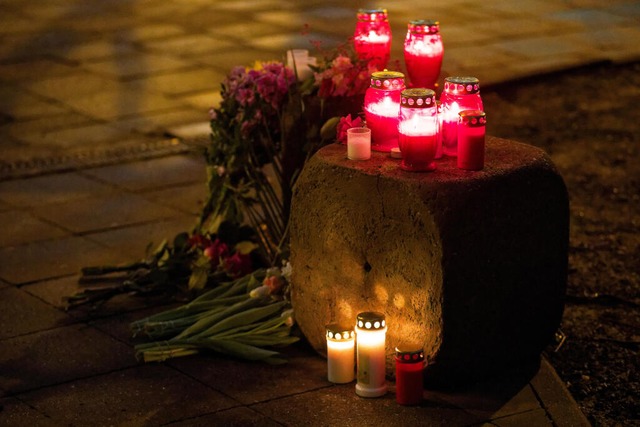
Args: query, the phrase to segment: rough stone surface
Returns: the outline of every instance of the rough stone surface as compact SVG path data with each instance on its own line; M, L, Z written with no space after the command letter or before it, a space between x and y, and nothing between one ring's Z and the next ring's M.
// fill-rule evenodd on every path
M380 153L374 153L370 161L354 162L346 159L346 147L338 145L328 146L319 151L306 166L296 185L293 199L291 221L291 260L293 267L292 297L298 323L313 347L321 353L325 351L324 325L334 321L353 323L358 312L373 310L385 312L388 320L387 361L390 369L394 347L406 341L421 342L430 361L426 377L435 384L454 384L520 368L537 362L541 351L552 337L560 322L567 277L568 223L568 195L563 181L545 152L532 146L488 136L485 169L479 173L456 169L455 159L443 158L433 173L411 173L400 170L398 162Z

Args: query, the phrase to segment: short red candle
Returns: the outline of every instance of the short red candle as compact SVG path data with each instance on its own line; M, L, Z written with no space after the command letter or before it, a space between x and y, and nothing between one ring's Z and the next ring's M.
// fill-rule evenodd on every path
M410 80L411 87L420 87L434 89L440 73L443 57L444 50L439 30L439 23L436 21L424 20L418 20L409 22L407 33L404 44L404 54L405 62Z
M480 96L479 81L476 77L446 77L444 84L444 88L441 97L443 113L442 114L442 139L443 153L448 156L458 156L457 146L458 112L470 109L483 111L483 104Z
M422 349L411 347L396 347L396 402L402 405L419 405L423 400L423 380L424 358L424 353Z
M459 113L460 118L457 132L458 148L457 167L461 169L477 171L483 169L484 165L485 149L485 138L486 116L484 112L477 110L464 110Z
M391 44L391 31L387 16L387 9L377 9L369 10L359 9L357 16L357 22L354 34L354 47L358 57L362 60L366 60L378 70L384 70L390 58Z
M399 126L399 145L402 155L401 169L411 171L430 171L435 169L434 159L437 151L437 110L434 90L418 88L404 90L401 94L400 121Z
M404 88L404 75L399 72L383 71L381 72L374 72L371 77L371 85L366 91L364 103L364 107L366 126L371 129L372 150L382 152L389 152L393 148L398 147L398 129L400 106L400 96L401 92Z

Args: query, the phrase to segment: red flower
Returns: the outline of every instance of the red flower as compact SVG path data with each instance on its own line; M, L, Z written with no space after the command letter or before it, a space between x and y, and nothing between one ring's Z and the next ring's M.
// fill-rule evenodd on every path
M270 294L275 294L279 292L282 288L284 284L284 282L282 278L278 276L269 276L264 279L263 284L263 285L268 287L270 291Z
M251 257L247 255L236 252L236 253L228 257L223 260L223 267L226 272L230 277L235 278L244 276L252 271L252 266Z
M200 234L195 234L191 236L190 236L188 240L188 244L192 247L196 247L201 249L205 249L206 248L212 244L211 240L204 236Z
M347 143L347 130L354 127L362 127L363 123L362 118L358 117L354 120L351 119L351 115L348 115L342 118L341 117L336 129L337 133L337 139L340 143L345 144Z
M208 257L211 261L212 267L216 267L220 264L220 259L224 257L228 254L228 246L223 242L217 239L204 249L204 255Z

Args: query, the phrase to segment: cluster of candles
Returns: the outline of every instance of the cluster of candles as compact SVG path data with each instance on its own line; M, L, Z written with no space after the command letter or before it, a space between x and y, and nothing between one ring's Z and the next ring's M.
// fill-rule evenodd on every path
M434 89L440 72L444 50L437 21L418 20L409 22L404 45L404 56L411 87L406 89L404 73L392 71L378 71L371 74L371 84L365 93L364 108L366 125L370 132L364 131L353 132L353 138L348 134L348 158L355 160L369 160L371 150L396 154L402 157L401 168L411 171L429 171L435 168L434 159L439 159L444 155L457 157L457 167L467 170L480 170L484 167L485 135L486 118L479 90L479 80L474 77L446 77L440 100L436 100ZM391 33L386 10L359 10L354 39L354 46L359 57L372 63L379 69L384 69L390 57ZM365 138L369 138L369 147Z
M385 352L387 327L384 314L376 312L362 312L357 315L355 327L333 324L326 326L328 381L340 384L352 382L357 376L357 382L355 388L356 394L362 397L378 397L386 394L387 388L385 377L386 363L386 357ZM423 384L424 352L420 346L396 347L396 401L403 405L417 405L423 400Z

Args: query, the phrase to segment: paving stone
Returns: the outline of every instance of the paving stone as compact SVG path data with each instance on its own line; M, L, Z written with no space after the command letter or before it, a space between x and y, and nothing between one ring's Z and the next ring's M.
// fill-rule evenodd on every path
M146 250L149 245L152 250L160 245L163 240L167 240L171 244L174 238L178 233L187 232L193 229L197 221L197 217L193 215L180 215L175 218L157 221L145 224L126 227L111 230L103 232L93 233L85 236L86 238L123 253L127 254L132 262L146 258Z
M40 220L32 216L29 212L16 210L10 210L8 211L0 212L0 224L10 224L10 227L4 227L0 233L0 247L12 246L42 240L61 237L67 235L65 231Z
M21 289L12 287L0 289L0 340L17 336L54 328L69 323L70 318L59 310L33 296Z
M40 117L27 120L22 120L5 125L1 128L2 132L12 136L17 139L23 141L34 141L38 142L42 138L49 132L69 128L75 128L91 124L98 124L99 122L87 116L74 112L65 112L65 113L54 115L49 115L45 117Z
M0 355L0 387L10 394L108 372L137 364L131 348L93 328L82 325L74 325L3 340Z
M590 423L581 411L573 398L546 358L542 358L541 368L537 374L531 381L531 385L541 401L544 408L557 426L577 426L588 427Z
M95 118L106 120L110 120L143 113L167 111L172 109L181 107L180 103L168 99L156 91L161 88L154 86L149 86L150 90L119 91L94 93L83 97L70 98L63 100L65 104L82 113ZM141 82L137 81L134 83L138 84Z
M46 116L64 114L70 112L69 108L57 103L39 96L31 94L17 87L9 89L3 86L0 90L0 112L16 120L26 120Z
M83 315L88 320L90 325L116 339L126 344L133 345L145 342L149 342L149 338L145 335L133 335L131 327L131 322L140 321L152 315L183 305L167 298L138 298L127 295L127 296L118 297L112 301L106 304L105 308L100 307L98 310L91 313L84 309L75 309L70 312L71 315Z
M223 49L234 49L234 42L227 40L221 40L220 37L212 37L208 35L187 35L180 37L173 37L168 40L148 42L144 44L145 48L153 51L173 54L180 57L196 56Z
M160 188L172 185L184 184L194 182L203 183L206 177L204 160L200 157L186 156L173 156L150 160L91 169L82 172L87 175L129 190L138 190Z
M534 147L488 136L485 168L479 174L458 170L452 157L438 161L436 171L429 174L406 173L386 155L375 152L369 162L348 162L344 147L336 144L324 147L309 161L297 181L292 203L291 224L292 301L300 328L313 347L322 352L326 345L324 325L334 322L353 323L358 312L379 311L385 313L387 321L387 369L391 372L393 348L409 340L421 343L431 361L425 376L432 384L449 385L485 378L536 362L560 323L567 277L568 217L568 198L565 185L546 153Z
M199 92L209 90L213 93L218 90L225 75L216 70L203 68L195 70L170 73L154 76L149 76L144 79L145 83L155 90L171 96L177 96L194 92Z
M237 402L165 366L159 365L146 365L81 380L20 395L19 397L33 407L45 413L58 423L65 425L83 426L106 425L161 425L189 417L195 417L235 406Z
M41 79L28 82L23 85L30 91L46 97L62 100L66 100L74 98L81 98L98 93L107 92L116 92L130 87L129 86L104 77L85 72L79 72L68 76Z
M175 427L195 427L219 425L227 427L243 427L253 425L263 427L275 427L283 425L249 408L243 407L239 407L217 412L212 414L194 418L172 424L171 425Z
M193 376L213 388L245 404L254 403L325 387L331 384L326 380L326 361L320 357L312 355L289 357L287 365L271 365L261 362L243 362L213 355L209 357L193 357L176 359L170 363L181 371ZM251 372L250 376L245 374Z
M121 193L116 193L97 198L84 199L82 203L71 205L65 203L59 204L51 204L46 206L34 208L34 214L74 233L84 233L92 231L111 229L133 224L144 223L160 219L175 217L178 213L173 209L150 202L140 195Z
M127 261L126 256L98 245L86 239L77 237L31 243L12 247L0 248L0 257L3 261L0 265L0 277L10 283L17 284L27 283L39 280L64 276L76 273L84 266L99 264L116 264Z
M492 420L490 424L502 427L538 426L537 427L549 426L549 427L559 425L554 423L547 417L546 412L542 409L540 409L531 411L502 418Z
M185 107L181 109L162 112L151 112L137 115L134 117L121 119L112 122L112 125L123 128L131 132L135 132L140 134L149 135L165 138L167 137L167 132L171 134L170 129L175 126L181 126L187 123L192 123L201 122L209 119L208 110L208 106L206 110Z
M64 62L57 61L47 58L34 58L31 60L13 63L0 64L0 80L11 82L15 82L40 78L43 76L64 76L76 72L76 67ZM28 25L34 25L31 21Z
M178 186L145 193L145 196L159 204L165 205L181 211L199 216L207 197L207 186L204 182L184 186Z
M27 132L17 136L22 140L35 147L42 146L54 146L64 150L74 148L86 146L91 146L130 139L132 139L132 135L124 129L113 126L109 124L90 124L88 125L52 130L36 133Z
M15 398L11 397L0 399L0 425L5 426L26 426L49 427L55 427L59 425L46 415L39 412L23 402Z
M397 404L394 394L390 393L378 398L361 398L355 394L354 384L347 384L299 394L251 406L252 409L275 419L279 422L292 426L302 425L309 426L402 426L415 425L444 426L456 426L473 425L484 420L451 406L428 400L418 406L402 406Z
M12 206L25 207L36 206L55 203L76 201L91 196L100 196L113 191L112 187L88 178L75 172L71 172L24 179L0 182L0 200Z
M153 75L192 68L193 64L170 56L157 54L148 54L143 56L139 54L131 54L131 55L112 57L98 61L87 62L82 65L83 68L93 71L98 74L103 74L121 79L126 78Z

